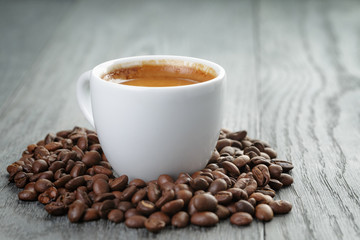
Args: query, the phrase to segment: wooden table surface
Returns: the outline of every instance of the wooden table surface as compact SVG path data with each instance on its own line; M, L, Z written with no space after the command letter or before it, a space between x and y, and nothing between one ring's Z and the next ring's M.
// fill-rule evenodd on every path
M183 239L360 239L360 74L360 1L276 0L211 1L207 0L187 1L134 0L130 1L93 1L85 0L67 1L25 0L11 1L0 1L0 160L0 239L131 239L140 238ZM164 54L183 55L204 58L218 63L226 69L228 77L225 115L222 126L235 130L246 129L250 136L266 140L277 150L280 157L292 161L295 167L292 173L295 182L291 187L281 190L277 197L293 202L293 209L290 214L274 218L270 223L253 222L250 227L234 227L226 220L212 228L191 227L179 230L168 228L157 235L151 234L144 230L127 229L123 224L114 224L104 220L88 223L70 224L66 217L50 217L39 203L20 202L17 197L18 189L7 181L6 166L17 160L27 145L41 139L49 132L72 128L76 125L90 127L78 107L75 92L76 80L81 73L106 60L122 57L149 54Z

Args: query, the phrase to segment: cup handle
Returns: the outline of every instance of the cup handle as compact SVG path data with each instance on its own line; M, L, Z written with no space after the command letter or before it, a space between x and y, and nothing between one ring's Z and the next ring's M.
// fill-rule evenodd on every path
M90 94L90 85L91 69L90 71L84 72L79 78L77 82L77 90L76 88L77 94L77 98L79 106L85 116L85 117L94 128L95 128L93 116L92 109Z

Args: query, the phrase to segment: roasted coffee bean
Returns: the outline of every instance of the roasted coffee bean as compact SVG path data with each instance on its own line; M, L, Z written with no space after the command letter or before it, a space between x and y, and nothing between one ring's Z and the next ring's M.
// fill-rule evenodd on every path
M109 169L102 166L97 165L93 167L94 170L96 174L104 174L110 177L114 176L113 175L112 170Z
M231 141L231 146L235 148L242 149L243 149L243 147L240 141L234 140Z
M143 216L137 215L133 215L135 216L132 216L126 219L125 224L127 227L132 228L144 228L145 226L145 222L147 218Z
M83 217L83 221L94 221L100 219L100 216L97 209L92 208L88 208L88 210L87 208Z
M219 151L220 156L226 156L226 155L230 156L234 156L235 154L235 148L234 148L230 146L226 146L222 148L220 152Z
M265 195L267 195L273 198L275 197L276 193L269 185L267 185L263 187L260 187L255 191L261 193Z
M230 188L226 190L230 192L231 192L233 197L233 201L237 201L243 199L247 200L248 199L248 195L247 194L243 189L235 188Z
M254 198L255 199L257 203L261 203L268 204L273 201L272 197L269 196L261 193L260 192L256 192L254 193L249 196L250 198Z
M159 219L152 218L152 219L149 218L145 220L144 224L147 230L154 233L157 233L164 228L165 228L165 222Z
M77 162L73 168L72 168L70 172L70 176L73 178L84 175L85 174L87 169L86 168L85 164L81 162Z
M184 202L185 207L189 202L193 195L191 191L183 189L184 190L180 190L176 192L176 198L178 199L182 199Z
M109 185L107 181L101 178L97 179L97 180L93 182L93 191L96 193L94 194L100 195L98 194L106 193L110 191L110 189Z
M36 147L34 151L34 155L35 159L42 159L42 158L47 156L50 155L49 151L43 146L39 146L37 147ZM37 145L39 145L38 143Z
M161 208L164 204L174 199L175 198L175 194L173 190L169 190L169 191L164 192L160 198L159 199L155 204L157 208Z
M184 176L179 178L175 181L174 185L175 183L175 185L182 184L187 184L191 181L191 177Z
M291 211L292 207L292 204L290 202L283 200L278 200L276 201L270 202L269 205L273 211L274 214L285 214Z
M83 176L79 176L79 177L74 178L69 181L65 184L65 188L71 191L75 190L78 187L86 184L86 182Z
M142 188L146 187L146 182L144 180L140 179L132 179L134 180L130 181L128 185L131 186L132 186L132 185L137 187L138 188Z
M225 180L220 178L216 179L210 184L210 185L208 189L209 192L214 195L218 192L221 191L226 190L228 185L227 184Z
M254 146L248 146L250 147L245 147L243 152L246 156L247 155L251 152L252 152L256 154L256 156L260 156L260 150ZM250 158L252 158L251 156Z
M266 204L260 204L256 206L255 215L258 220L263 221L268 221L272 220L273 216L273 212L270 206Z
M217 208L216 212L215 213L218 217L221 221L221 219L225 219L229 217L230 216L230 212L228 208L222 205L218 205Z
M149 219L155 218L156 219L163 220L161 221L165 222L166 225L169 225L170 223L170 217L166 214L163 212L160 211L152 213L149 217Z
M82 151L86 151L88 147L88 140L86 136L81 136L77 141L77 145Z
M254 179L250 177L246 177L242 178L238 178L238 179L234 185L234 188L239 188L245 190L245 192L249 195L256 191L257 187L257 181Z
M218 158L220 157L220 155L218 151L216 150L215 149L212 153L212 154L208 162L209 163L216 163Z
M271 178L276 179L280 178L280 176L283 170L281 166L276 164L272 164L268 166L268 168Z
M238 168L242 168L243 167L250 162L250 157L246 155L242 155L240 156L239 156L233 160L233 164L235 164Z
M284 160L277 159L273 159L272 161L273 163L281 166L283 170L284 173L286 173L293 169L293 167L292 163Z
M52 163L48 169L53 172L55 173L56 171L62 168L66 168L64 167L66 166L64 162L60 161L56 161Z
M237 209L234 202L233 202L229 204L225 207L229 210L230 214L236 213L234 212L237 212Z
M28 190L24 190L18 193L18 197L20 200L27 201L33 201L37 200L37 198L38 196L36 192Z
M220 191L215 194L216 201L217 199L218 204L226 205L230 203L231 202L233 197L231 192L227 191Z
M292 184L293 183L293 179L291 175L284 173L282 173L279 178L278 180L284 185L282 186L288 186Z
M232 132L227 134L226 137L234 140L241 141L246 138L247 133L244 129L243 131Z
M127 175L123 175L119 177L114 179L110 184L109 184L112 191L116 191L114 190L120 191L124 190L128 182L128 177Z
M136 205L142 200L146 197L147 193L147 188L143 188L139 190L132 196L131 202L135 205Z
M52 171L47 171L39 173L39 175L38 179L47 179L51 181L55 180L54 179L54 175Z
M219 153L223 148L227 146L231 146L232 141L229 139L222 139L218 141L217 142L216 148Z
M62 176L66 175L65 169L63 168L59 169L54 173L54 179L57 180L61 178Z
M125 213L125 218L127 219L133 216L137 215L142 216L142 214L134 208L130 208L132 209L128 209Z
M199 212L208 211L215 212L217 207L217 201L215 197L210 194L200 194L193 197L193 202L195 209Z
M102 193L100 194L95 196L94 198L94 202L102 202L106 200L111 200L115 199L115 195L112 193ZM121 200L117 199L118 202L121 202L119 201Z
M46 171L48 169L48 165L46 161L42 159L39 159L37 160L33 163L32 168L33 173L37 173Z
M256 200L253 198L248 198L248 200L247 200L251 205L255 207L256 205Z
M208 188L209 184L204 178L201 178L200 176L195 178L190 181L190 186L195 190L206 190Z
M80 201L76 200L69 206L68 214L68 218L72 223L77 222L79 222L83 216L87 207L85 204Z
M219 219L217 215L215 213L207 211L203 211L205 212L200 212L194 213L191 217L191 223L198 226L208 227L216 225L219 221Z
M162 174L164 175L160 175L157 180L157 184L160 186L165 183L167 182L171 182L174 183L174 181L171 176L170 176L166 174Z
M154 203L159 200L159 199L161 196L161 192L159 186L155 183L149 183L148 187L147 196L150 201Z
M249 215L253 215L255 210L253 205L247 201L243 200L239 200L239 201L235 203L235 205L237 212L245 212L251 214Z
M181 190L187 190L191 192L193 192L193 189L187 184L176 184L174 188L175 193L176 193Z
M70 158L67 162L65 169L66 172L69 173L70 173L72 169L75 165L75 161L74 161L71 159Z
M27 184L26 184L24 188L24 190L28 190L31 191L36 192L35 187L35 182L31 182Z
M95 181L100 178L103 179L108 182L109 181L109 177L107 175L103 174L96 174L91 177L92 181Z
M232 184L230 179L229 176L228 176L222 172L221 173L220 169L215 170L217 171L213 171L213 175L215 179L221 179L225 180L226 184L227 182L227 187L230 187L231 185Z
M155 204L147 200L141 200L138 204L136 208L136 210L137 210L144 215L146 215L147 216L156 211L156 209Z
M171 182L166 182L164 183L160 186L161 190L161 191L165 191L174 190L175 186L175 184Z
M257 156L252 158L251 159L250 163L253 167L254 166L261 164L268 166L271 164L270 160L267 159L261 156Z
M270 179L268 184L269 184L270 187L275 190L280 190L283 185L284 184L279 181L280 180L274 179Z
M104 219L106 219L108 215L109 212L113 209L115 209L115 204L113 200L106 200L100 203L102 204L99 205L99 209L98 209L100 217Z
M73 145L73 143L71 139L63 139L60 141L63 147L63 149L70 149L68 150L72 149Z
M62 202L67 206L74 202L76 199L76 197L74 193L72 192L66 192L65 194L61 195L60 196L57 200L58 201Z
M181 211L177 213L172 217L171 222L172 226L174 226L178 228L182 228L186 227L189 223L190 217L188 213L183 211Z
M136 186L132 185L133 186L128 186L122 193L120 200L123 201L130 201L132 197L135 193L137 190Z
M258 186L264 186L269 183L270 178L270 174L266 165L262 164L258 164L260 165L256 165L252 170L253 176L256 181Z
M64 187L66 183L72 179L70 175L65 175L63 176L54 182L55 187L60 188L60 187Z
M112 209L114 210L111 210L108 214L107 218L111 221L115 223L119 223L124 221L124 214L121 210L117 209Z
M102 149L100 144L93 144L87 148L91 151L95 151L101 153L102 153ZM101 154L100 157L101 159Z
M63 202L51 202L45 206L45 209L50 215L57 216L65 215L66 214L68 209Z
M233 163L228 161L224 161L223 163L222 161L222 166L230 175L231 176L236 177L240 175L240 172L237 166Z
M20 171L19 173L18 171L14 177L14 179L15 185L19 188L23 188L27 183L29 179L28 174L24 172Z
M205 167L213 171L219 168L219 166L218 165L214 163L211 163L209 164Z
M38 197L38 201L43 204L47 204L53 201L58 197L58 193L56 188L54 187L49 187L45 192L41 193Z
M271 159L272 157L272 159L277 157L277 155L276 151L271 148L267 147L265 147L263 152L265 152Z
M133 208L133 204L131 202L127 201L120 201L117 206L117 208L124 212L125 212L130 209Z
M53 183L50 181L46 179L41 179L37 180L34 186L35 190L39 193L43 193L44 192L49 188L53 186Z
M181 199L177 199L168 202L161 207L161 211L169 215L172 215L180 211L184 206L184 201Z
M72 152L73 150L76 154L76 159L77 159L79 160L83 158L84 154L84 153L76 144L74 147L73 145Z
M235 225L240 226L248 225L252 222L253 218L252 217L249 213L243 212L237 212L232 215L230 219L230 223Z
M48 151L56 151L56 150L61 148L64 146L60 143L62 142L51 142L47 144L44 146Z

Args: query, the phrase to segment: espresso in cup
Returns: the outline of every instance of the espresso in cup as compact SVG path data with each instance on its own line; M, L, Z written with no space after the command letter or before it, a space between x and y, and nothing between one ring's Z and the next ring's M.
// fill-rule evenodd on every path
M102 79L112 82L127 85L146 87L168 87L188 85L204 82L216 78L216 72L212 68L208 68L205 70L199 66L186 66L166 64L161 64L159 65L146 63L139 66L121 67L103 75Z

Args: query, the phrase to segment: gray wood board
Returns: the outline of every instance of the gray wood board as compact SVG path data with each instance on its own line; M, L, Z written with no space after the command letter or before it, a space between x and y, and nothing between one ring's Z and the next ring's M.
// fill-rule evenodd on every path
M360 105L359 32L360 1L290 1L282 0L260 1L114 1L0 1L0 32L5 34L0 37L0 72L2 76L0 83L0 158L2 162L0 170L0 239L57 239L61 238L122 239L144 238L177 239L214 239L354 239L360 237L359 182ZM280 216L265 224L255 221L248 227L233 227L227 220L212 228L167 229L156 236L144 230L127 229L123 224L114 224L104 220L88 223L70 224L65 217L50 217L39 203L28 203L17 200L18 189L7 181L6 166L17 159L28 144L38 141L48 133L71 128L76 125L90 127L78 108L75 93L76 78L83 72L108 59L145 54L165 54L186 55L208 59L217 62L226 69L228 78L224 127L232 129L247 129L250 136L266 140L276 148L281 158L287 159L295 163L293 186L280 191L278 198L289 200L294 204L293 210L289 215Z

